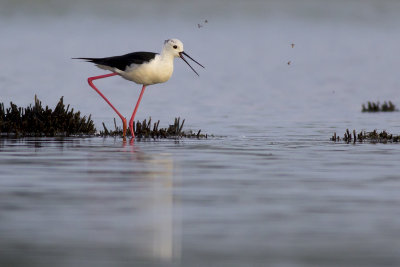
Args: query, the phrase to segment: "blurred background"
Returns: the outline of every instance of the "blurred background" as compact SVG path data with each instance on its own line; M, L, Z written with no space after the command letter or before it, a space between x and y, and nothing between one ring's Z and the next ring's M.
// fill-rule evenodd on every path
M322 108L329 114L337 113L350 114L359 111L361 104L369 100L398 100L397 90L399 83L396 72L399 60L398 47L398 37L400 2L391 0L341 1L304 0L234 1L152 1L93 1L21 1L2 0L0 4L1 66L1 98L3 102L13 101L20 105L31 103L35 94L46 103L53 106L61 96L65 96L65 102L87 114L92 114L97 125L102 122L111 123L115 114L87 84L87 77L106 73L90 64L70 59L74 57L102 57L118 55L136 51L160 51L164 40L168 38L180 38L184 43L186 52L205 66L198 77L180 60L176 60L174 75L168 83L154 86L147 90L138 114L138 120L152 116L163 121L183 114L188 120L196 125L211 124L214 118L231 118L235 121L278 115L281 120L302 120L317 116ZM99 87L126 117L131 113L138 97L140 86L115 77L96 82Z
M114 56L136 51L160 52L164 39L177 38L183 41L186 52L207 68L195 66L201 76L196 76L184 62L176 58L174 74L167 83L148 86L136 117L140 121L150 116L164 127L176 117L186 118L184 129L193 129L217 136L206 140L147 140L130 145L117 138L50 138L0 139L0 266L250 266L400 266L399 161L398 144L345 144L328 141L334 131L342 136L346 128L371 131L384 129L396 134L400 132L398 113L361 113L361 103L390 100L396 105L400 104L399 54L400 1L390 0L245 0L170 0L166 1L90 0L53 1L43 0L0 0L0 103L12 101L22 107L32 103L35 95L52 108L63 95L64 102L85 115L91 114L98 130L103 122L113 129L114 112L87 84L87 77L108 73L91 64L70 58ZM135 105L141 86L116 77L95 81L97 86L125 116L129 117Z

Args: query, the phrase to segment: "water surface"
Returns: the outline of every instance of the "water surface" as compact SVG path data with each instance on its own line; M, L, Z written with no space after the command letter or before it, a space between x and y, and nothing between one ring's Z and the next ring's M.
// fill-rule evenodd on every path
M400 222L397 218L400 199L398 192L400 182L397 165L400 155L396 145L356 145L334 144L328 141L291 136L288 141L254 135L242 138L228 137L209 140L196 140L136 142L132 145L113 138L30 139L1 141L1 190L0 258L3 265L22 266L27 263L31 266L72 266L76 265L127 266L131 264L241 266L249 264L269 264L275 266L343 265L354 266L398 265L398 233Z

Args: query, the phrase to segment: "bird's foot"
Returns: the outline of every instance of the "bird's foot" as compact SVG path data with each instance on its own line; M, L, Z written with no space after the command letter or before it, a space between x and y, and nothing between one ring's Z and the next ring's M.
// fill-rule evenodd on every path
M125 139L126 135L127 127L127 123L125 118L120 118L122 119L123 127L123 136Z
M132 138L135 138L133 127L133 120L131 120L129 126L129 127L131 134Z

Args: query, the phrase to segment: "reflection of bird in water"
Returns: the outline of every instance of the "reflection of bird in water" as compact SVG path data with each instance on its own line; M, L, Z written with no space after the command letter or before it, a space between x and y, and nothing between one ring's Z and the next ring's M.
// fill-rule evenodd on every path
M168 39L170 40L165 40L163 48L160 54L151 52L135 52L120 56L100 58L79 58L95 64L100 68L111 71L113 73L88 78L88 83L111 107L118 115L121 119L123 123L123 135L125 138L127 126L126 120L104 95L93 85L93 80L105 78L118 75L130 81L143 85L139 98L137 102L130 120L129 125L132 137L134 137L133 125L133 121L146 86L159 83L163 83L169 80L173 72L173 62L175 57L179 57L186 62L193 71L198 75L191 65L185 60L184 55L199 65L204 68L203 66L188 55L183 49L183 43L177 39Z
M135 236L132 240L135 251L142 259L153 259L164 262L170 262L181 257L181 219L180 214L179 199L174 197L174 187L177 182L177 178L174 174L176 170L172 156L168 153L152 154L144 153L136 148L131 155L136 166L132 169L132 180L140 183L139 188L134 189L131 193L131 202L134 212L130 214L134 219L131 228L132 236ZM137 171L138 166L141 171Z
M170 154L161 153L152 158L149 162L151 164L152 171L147 177L151 179L153 192L152 196L152 220L151 225L153 228L153 240L152 249L153 257L160 259L169 261L180 256L180 233L181 229L180 218L175 216L178 214L179 202L175 199L174 201L174 163Z

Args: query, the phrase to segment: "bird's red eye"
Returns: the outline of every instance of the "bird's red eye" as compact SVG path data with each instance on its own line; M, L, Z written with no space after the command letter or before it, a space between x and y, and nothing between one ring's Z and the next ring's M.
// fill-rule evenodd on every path
M177 45L174 45L173 48L176 49L177 49Z

